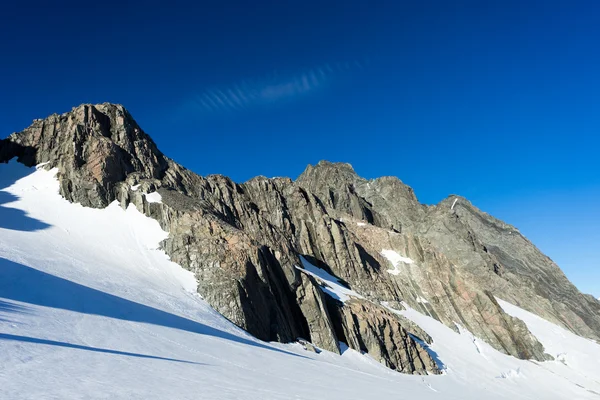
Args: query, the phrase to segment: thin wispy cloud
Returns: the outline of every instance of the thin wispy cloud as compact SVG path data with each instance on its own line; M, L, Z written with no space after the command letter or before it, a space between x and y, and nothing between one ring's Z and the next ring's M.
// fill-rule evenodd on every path
M328 64L303 70L293 74L283 75L275 73L268 77L257 79L242 81L227 87L209 89L195 96L192 100L192 104L197 111L208 113L241 111L257 107L272 105L288 101L317 92L328 86L334 80L346 73L364 68L362 63L356 61L342 63Z

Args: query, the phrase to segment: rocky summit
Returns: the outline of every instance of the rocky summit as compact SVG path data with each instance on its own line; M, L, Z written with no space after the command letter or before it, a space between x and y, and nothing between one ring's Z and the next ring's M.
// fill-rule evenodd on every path
M61 196L87 207L104 208L116 200L123 207L133 204L146 215L157 220L169 236L161 245L173 261L194 273L198 280L198 293L221 314L262 341L301 342L309 348L340 352L340 341L355 350L365 352L392 369L409 374L440 373L442 365L428 349L431 338L415 324L395 312L409 306L458 331L463 328L501 352L523 359L544 360L551 358L522 321L505 313L496 299L505 300L589 339L600 340L600 301L579 292L553 261L544 255L515 228L477 209L466 199L454 195L433 206L420 204L412 189L393 176L369 180L359 177L349 164L323 162L309 166L297 179L257 177L240 184L220 175L199 176L166 157L122 105L82 105L69 112L34 121L29 128L0 141L0 163L16 158L28 167L44 163L47 168L58 168Z

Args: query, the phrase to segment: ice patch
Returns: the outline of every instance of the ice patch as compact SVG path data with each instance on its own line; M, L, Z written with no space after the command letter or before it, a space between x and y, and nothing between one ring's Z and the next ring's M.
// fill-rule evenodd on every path
M146 200L150 203L162 203L162 199L161 195L157 192L151 192L153 193L145 194Z
M395 251L387 249L382 249L381 253L386 259L392 263L394 269L388 269L387 272L393 275L399 275L401 271L400 272L398 263L415 264L413 260L407 257L402 256Z
M366 226L367 224L362 222L358 222L357 225L358 226L363 227L361 226Z
M137 191L141 185L139 184L131 186L131 190L133 191Z
M453 210L455 205L457 202L458 198L455 198L455 199L451 207L451 210Z

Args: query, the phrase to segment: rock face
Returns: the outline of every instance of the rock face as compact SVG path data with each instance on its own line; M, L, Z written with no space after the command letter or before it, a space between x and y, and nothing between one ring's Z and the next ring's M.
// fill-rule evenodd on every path
M521 358L543 360L549 356L522 322L504 313L495 298L503 298L583 336L600 340L600 302L577 291L560 269L514 228L476 209L467 200L453 195L436 206L420 205L413 191L396 178L384 177L369 181L358 177L350 165L324 162L308 167L298 179L258 177L240 185L221 175L201 177L165 157L121 105L81 105L70 112L34 121L32 126L0 142L0 163L15 157L29 166L44 162L59 169L60 193L70 201L101 209L116 200L125 208L129 203L159 222L169 235L162 245L173 261L196 273L199 293L219 312L260 339L287 342L302 339L320 348L340 353L339 341L356 350L367 352L389 367L405 373L440 373L437 365L420 341L431 342L426 333L386 308L382 304L408 305L455 329L457 323L502 352ZM340 303L323 292L321 283L298 269L301 255L347 284L365 298ZM157 191L162 201L150 201L146 194Z
M318 344L322 349L340 354L339 342L330 315L326 297L318 284L312 276L305 274L301 274L301 283L296 291L297 301L306 320L311 338L313 342Z
M341 340L348 343L349 347L365 352L388 367L397 371L418 374L426 374L430 371L438 371L438 366L424 347L418 344L413 335L409 334L395 315L383 308L368 301L360 300L352 300L347 304L338 308L334 318Z
M69 200L91 207L105 207L113 200L115 185L131 174L136 173L149 178L161 178L167 167L167 160L158 150L150 137L146 135L123 107L103 104L95 106L84 106L75 108L72 112L60 115L55 114L43 120L37 120L25 131L20 134L13 134L6 140L25 148L32 148L36 150L35 161L30 155L22 161L26 164L49 162L58 167L60 172L61 194Z

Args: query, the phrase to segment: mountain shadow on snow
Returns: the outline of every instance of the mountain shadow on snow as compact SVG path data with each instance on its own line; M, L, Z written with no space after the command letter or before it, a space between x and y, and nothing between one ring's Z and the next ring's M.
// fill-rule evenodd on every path
M129 352L107 349L75 344L64 342L25 336L0 333L0 340L13 341L46 345L62 347L89 351L101 353L125 356L151 359L186 363L202 365L204 364L194 362L176 359Z
M8 207L4 204L6 204L19 200L19 197L0 189L0 228L21 231L34 231L46 229L50 226L43 222L28 216L27 214L20 210ZM12 158L16 156L19 161L31 166L37 152L35 148L21 145L4 140L0 140L0 163L8 162ZM31 172L23 168L4 168L0 180L0 187L7 188Z
M299 357L298 355L234 335L186 318L94 289L38 270L24 265L0 258L0 313L0 318L7 316L1 314L19 313L25 311L22 306L9 303L10 300L39 306L47 307L135 322L157 325L199 334L217 337L247 345L258 347ZM30 341L35 339L23 337L19 340ZM0 336L4 341L9 338Z
M5 204L19 200L19 197L5 191L0 191L0 228L19 231L36 231L46 229L50 226L42 221L31 217L21 210L16 209L5 206ZM4 177L0 179L4 184Z

